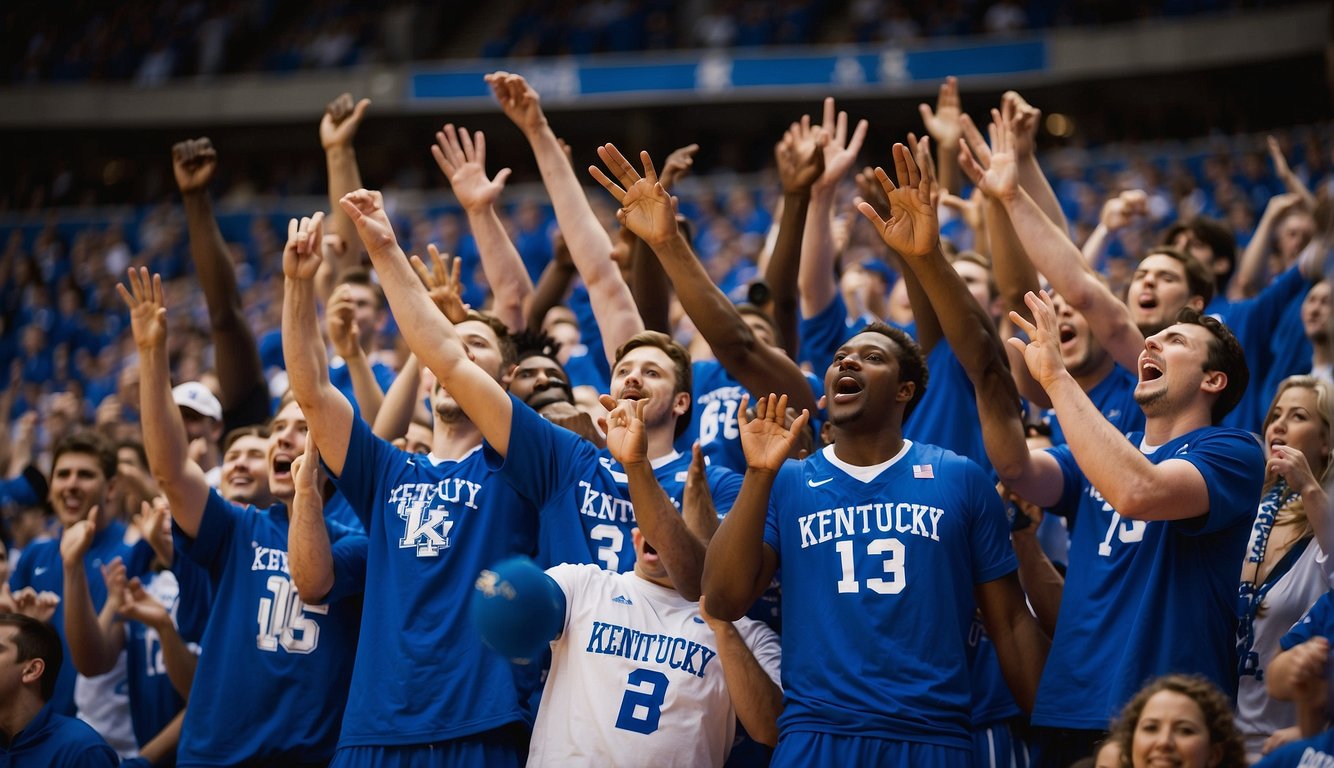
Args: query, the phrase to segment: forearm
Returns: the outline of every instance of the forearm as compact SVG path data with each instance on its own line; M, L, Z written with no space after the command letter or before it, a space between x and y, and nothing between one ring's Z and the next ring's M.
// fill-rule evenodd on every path
M369 423L374 423L381 408L385 397L368 359L363 350L358 348L351 354L343 358L348 370L354 394L362 419Z
M1308 739L1319 735L1327 729L1329 721L1325 713L1325 697L1300 698L1296 703L1299 730L1303 739ZM1322 689L1326 686L1322 685Z
M988 627L988 633L993 641L1006 683L1019 706L1027 713L1031 713L1036 699L1038 685L1051 645L1050 641L1024 606L1021 595L1019 601L1020 610L1012 612L1008 617L1008 628L996 633L993 627Z
M1068 237L1069 225L1057 198L1034 155L1030 155L1018 163L1019 185L1034 201L1048 220L1063 234Z
M354 224L349 216L341 209L340 201L343 196L363 187L355 151L352 146L335 145L325 150L331 208L327 226L328 231L341 237L347 245L346 261L354 264L360 251L358 245L360 241ZM348 264L331 264L334 285ZM321 298L327 300L327 294Z
M654 244L654 250L675 287L682 306L711 347L719 363L746 388L755 392L775 392L787 394L792 408L816 411L815 399L799 367L782 352L766 346L759 341L731 302L711 280L684 237L678 232L676 237L664 243Z
M992 267L1005 312L1016 311L1026 318L1031 316L1025 302L1027 292L1037 293L1041 287L1037 270L1025 251L1011 222L1005 206L993 198L986 197L983 204L988 225L988 235L991 249Z
M924 356L928 356L944 335L942 326L934 305L920 278L910 266L904 264L901 256L898 260L902 268L901 275L912 312L916 333L916 339ZM848 317L853 317L852 308L849 307ZM968 302L976 303L969 295Z
M909 269L919 281L944 335L957 359L975 384L988 374L1004 371L1004 379L1009 379L1007 361L990 316L974 299L963 281L938 249L924 257L905 260ZM918 307L914 306L914 316L919 318ZM1017 403L1017 392L1013 400Z
M832 186L821 189L813 189L807 212L805 226L801 242L800 261L798 273L801 312L807 317L813 317L825 309L834 298L838 289L834 268L834 248L831 221L835 190Z
M1018 533L1012 536L1012 543L1019 565L1018 575L1028 602L1032 607L1039 626L1049 638L1054 635L1064 584L1064 580L1043 551L1035 534Z
M183 709L157 734L139 749L139 755L154 766L170 764L175 756L185 712Z
M309 604L321 604L333 587L335 582L332 548L323 516L323 505L317 489L299 487L292 503L288 536L289 563L291 579L303 601Z
M325 390L330 388L327 357L317 315L314 281L288 277L284 281L284 296L282 312L282 333L284 357L291 390L303 409L318 407Z
M114 667L120 647L114 647L104 634L93 606L84 565L81 560L76 563L65 563L64 568L64 592L61 609L64 613L66 640L70 649L73 666L79 673L89 677L103 674Z
M661 264L642 239L632 236L631 257L632 280L630 286L634 300L646 330L656 330L670 335L672 331L669 316L670 300L669 279Z
M717 642L718 661L722 664L724 679L737 717L751 738L770 747L776 746L778 736L777 719L783 708L782 690L768 675L731 622L715 622L710 624Z
M564 300L577 273L573 266L552 260L546 267L540 277L526 308L527 327L533 331L541 328L548 312Z
M1081 250L1086 265L1095 270L1100 268L1108 241L1110 237L1110 230L1100 222L1086 240Z
M524 307L535 290L520 255L505 230L493 206L487 205L484 209L467 211L469 224L478 248L484 274L493 296L492 313L498 317L512 333L524 328Z
M1265 277L1265 259L1272 239L1274 219L1270 210L1266 209L1244 251L1228 289L1228 297L1233 300L1240 300L1254 296L1264 287Z
M381 406L373 422L372 432L378 437L390 441L406 435L417 407L421 375L420 364L415 354L410 354L399 372L389 390L384 396Z
M198 661L198 657L180 635L174 623L168 620L153 627L158 633L163 653L163 658L169 680L178 694L188 701Z
M785 192L783 200L777 235L765 273L765 280L769 287L773 298L773 319L782 337L784 348L790 358L797 359L799 344L799 296L798 283L800 278L801 250L811 198L811 193L807 190L802 192Z
M773 572L766 573L764 531L768 502L775 476L771 471L749 469L745 475L742 487L728 515L723 519L706 552L702 583L710 614L724 620L733 621L743 616L768 585Z
M686 600L697 601L701 593L700 584L705 552L704 546L686 527L682 517L658 482L649 463L642 461L624 467L628 480L630 499L635 512L636 521L644 537L656 550L676 589Z
M168 354L164 344L140 349L140 420L143 431L143 443L150 470L169 502L172 516L188 536L195 536L208 488L201 471L188 459L188 438L179 409L172 399L168 365Z

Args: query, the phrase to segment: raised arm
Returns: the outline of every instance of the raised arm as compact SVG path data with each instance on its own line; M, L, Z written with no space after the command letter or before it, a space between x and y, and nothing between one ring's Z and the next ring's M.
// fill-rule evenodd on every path
M1236 302L1254 296L1265 287L1269 278L1266 261L1272 249L1275 226L1291 211L1304 205L1300 194L1288 192L1271 197L1244 251L1228 289L1228 297Z
M712 616L732 622L741 617L770 584L778 565L778 554L763 540L770 495L775 478L809 420L810 412L804 410L789 428L784 426L788 397L771 395L756 400L754 420L747 418L748 397L744 397L738 412L742 445L747 461L747 469L740 492L714 536L706 553L702 585Z
M125 618L137 621L155 630L158 634L163 654L163 660L171 685L181 697L188 700L198 660L197 656L180 635L171 614L165 606L145 590L140 580L136 578L126 583L119 608L119 614Z
M465 211L480 254L482 267L493 296L492 311L512 333L524 329L524 307L535 289L519 254L504 228L495 207L510 172L509 168L500 169L493 178L488 179L485 171L486 139L481 131L471 134L465 129L458 129L447 123L436 135L436 144L430 148L432 154Z
M618 219L652 248L672 280L683 307L712 348L719 361L744 387L757 391L780 389L789 395L796 407L811 409L815 407L814 398L799 367L781 350L759 341L732 304L708 276L679 229L671 198L658 181L652 161L647 152L640 152L645 174L641 176L611 143L597 150L617 181L613 181L597 167L588 170L620 204Z
M335 577L331 541L324 521L319 464L319 452L314 439L307 439L304 454L293 461L292 471L296 493L291 506L288 536L288 548L291 579L302 601L311 604L321 604L334 586Z
M628 245L631 271L630 288L646 329L671 334L670 319L671 295L669 279L661 264L646 243L625 227L621 227L622 248ZM670 153L664 165L660 180L664 188L670 193L676 180L688 173L693 164L693 157L700 145L691 143Z
M1012 526L1011 541L1019 566L1018 573L1021 585L1039 625L1048 637L1053 637L1064 588L1064 579L1043 550L1036 534L1044 516L1041 508L1026 501L1002 485L997 489L1005 502L1013 507L1016 520Z
M715 618L708 612L705 598L700 599L700 614L714 634L728 692L739 720L751 738L770 747L776 746L778 735L777 719L783 708L782 689L761 663L752 649L733 623ZM770 664L776 664L777 656L781 654L777 637L766 629L755 630L753 635L761 653L769 655Z
M228 427L242 426L267 419L269 409L268 392L255 336L245 317L232 259L217 223L207 187L217 167L217 154L208 137L176 143L172 148L173 170L184 204L191 258L208 308L211 334L215 349L215 370L218 376L221 402L224 414L237 414Z
M630 498L640 532L657 552L677 591L688 600L694 601L700 598L700 582L705 553L705 546L689 529L655 476L647 454L647 430L642 416L649 399L617 401L607 395L601 395L602 405L610 411L607 420L607 448L624 469L628 479Z
M961 135L960 119L962 114L957 78L949 75L940 86L935 109L926 103L920 103L918 108L927 132L936 145L945 148L951 148L957 145ZM939 159L938 176L941 189L957 196L962 192L962 177L957 160L950 152L944 152Z
M611 257L612 241L593 211L575 174L541 108L538 94L521 76L497 71L486 78L504 112L525 135L535 155L543 181L553 206L558 224L569 247L574 263L588 290L596 319L601 330L609 364L620 345L643 329L643 324L628 287Z
M512 420L512 402L496 379L473 362L454 324L439 311L396 240L379 192L359 190L344 197L340 204L351 217L368 251L400 329L409 347L444 386L494 450L503 456L507 454Z
M347 193L362 187L362 183L353 142L371 101L364 98L354 103L351 93L343 93L327 105L319 126L319 137L325 153L328 178L328 190L331 212L326 230L337 237L343 245L341 251L329 254L334 257L324 262L316 284L318 295L322 301L327 301L342 272L358 263L360 251L352 222L338 209L338 201Z
M356 320L356 309L350 286L343 284L336 287L328 299L326 310L326 324L334 351L342 358L347 367L357 406L363 419L369 423L374 423L385 397L359 339L359 330Z
M1290 167L1277 138L1271 135L1267 137L1266 144L1276 175L1283 181L1286 192L1298 194L1302 199L1308 210L1314 210L1317 204L1317 200L1314 194Z
M1105 418L1064 366L1059 347L1060 341L1057 318L1050 296L1043 292L1027 299L1035 320L1032 324L1012 312L1011 318L1028 337L1029 342L1013 337L1008 343L1022 352L1029 371L1048 394L1065 433L1071 452L1090 484L1103 491L1106 503L1125 518L1140 520L1181 520L1199 517L1209 512L1209 491L1203 475L1192 463L1182 460L1169 460L1155 465L1112 424ZM1051 494L1032 494L1022 483L1007 483L1023 496L1044 507L1056 501Z
M187 456L188 438L180 413L171 395L165 301L160 274L150 276L146 267L128 270L127 286L119 283L116 289L130 310L132 332L139 354L140 376L140 415L143 432L143 442L153 476L168 499L173 519L187 536L196 537L209 491L208 483L201 469Z
M317 211L313 216L289 221L287 242L283 253L284 293L282 312L282 340L290 388L306 420L311 438L321 445L325 462L334 475L342 473L354 416L352 407L344 395L330 382L326 354L319 330L316 306L315 276L322 262L323 214Z
M1109 198L1104 204L1101 210L1099 223L1085 242L1082 251L1086 264L1095 270L1101 268L1107 242L1111 236L1147 214L1147 194L1142 190L1125 190Z
M1019 184L1035 202L1044 215L1063 233L1069 233L1069 224L1051 186L1036 159L1036 138L1041 119L1041 111L1027 103L1021 95L1014 91L1007 91L1003 96L1000 116L1014 131L1014 146L1019 174Z
M65 529L60 542L60 552L63 566L64 588L63 606L66 638L71 652L71 661L81 675L94 676L110 671L115 665L118 656L124 645L124 629L104 633L92 601L84 560L91 546L101 514L101 507L94 507L87 518Z
M410 353L385 396L380 410L372 426L372 431L376 436L389 441L404 437L407 433L415 412L419 406L421 381L421 366L415 354Z
M773 317L789 359L797 359L799 346L799 280L802 244L811 200L811 186L822 176L824 169L824 147L828 142L828 136L823 129L811 126L809 116L803 115L801 120L792 124L775 147L776 164L783 191L777 234L765 273L765 280L773 294Z
M553 257L540 276L525 311L527 329L531 331L540 331L547 314L552 308L562 303L569 292L570 288L578 274L563 236L558 231L553 240Z
M829 136L824 146L824 170L811 189L811 200L802 242L799 274L800 306L803 316L813 317L828 307L838 290L834 269L835 249L831 225L831 218L838 185L854 165L868 128L867 120L861 119L849 139L846 112L836 112L833 97L827 97L824 102L822 130Z
M1088 320L1095 336L1116 361L1128 370L1135 370L1144 339L1130 317L1129 309L1086 267L1081 253L1065 233L1046 216L1018 182L1018 169L1013 145L1014 133L1010 126L1002 121L992 123L992 155L989 168L984 170L975 159L967 143L961 142L960 161L965 173L987 195L1000 200L1019 239L1033 263L1065 301Z

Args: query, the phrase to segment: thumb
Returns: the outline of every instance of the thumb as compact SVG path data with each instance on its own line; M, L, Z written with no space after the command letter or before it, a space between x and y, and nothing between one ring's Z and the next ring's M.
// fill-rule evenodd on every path
M98 528L101 515L101 508L98 504L91 508L87 519L91 527L96 531Z
M501 168L496 174L494 178L495 183L503 185L510 175L512 170L509 168Z
M369 98L363 98L355 106L351 116L354 120L360 120L372 102Z

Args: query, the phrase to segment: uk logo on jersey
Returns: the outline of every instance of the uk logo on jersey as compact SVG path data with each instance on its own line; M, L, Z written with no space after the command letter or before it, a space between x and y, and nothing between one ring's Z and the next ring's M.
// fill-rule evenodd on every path
M389 497L390 503L395 505L397 514L405 523L404 535L399 541L400 548L415 548L417 557L437 557L440 550L450 547L449 534L455 522L448 520L449 511L436 496L437 484L410 483L397 486Z

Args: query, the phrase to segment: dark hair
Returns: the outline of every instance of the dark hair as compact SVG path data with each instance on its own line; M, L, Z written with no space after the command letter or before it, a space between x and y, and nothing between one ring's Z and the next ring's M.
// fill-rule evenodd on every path
M225 435L222 446L223 453L230 449L233 443L242 438L252 436L268 440L270 435L268 426L260 424L258 425L250 425L234 428Z
M115 443L115 448L117 456L117 464L119 464L119 451L122 449L130 449L135 453L139 460L142 467L147 468L149 465L145 447L141 440L131 438L122 438Z
M693 396L693 386L691 360L689 353L683 346L664 333L648 330L636 334L622 344L615 352L615 359L617 363L632 350L642 347L653 347L661 350L672 360L675 376L674 394L683 392ZM678 438L687 427L691 419L691 410L687 409L685 413L676 420L675 434Z
M525 329L511 335L511 339L515 348L515 363L521 362L530 357L539 356L548 358L560 365L557 356L562 345L542 330L535 330Z
M14 641L16 648L16 660L22 662L36 658L44 661L44 670L41 677L39 693L43 702L51 700L63 661L63 652L59 635L51 625L25 615L14 613L0 613L0 626L10 626L18 629Z
M1147 252L1141 261L1155 255L1164 255L1181 263L1185 272L1189 292L1191 296L1201 296L1206 307L1215 296L1215 284L1214 277L1209 273L1201 262L1175 248L1167 246L1158 246Z
M763 319L771 330L775 343L779 344L780 346L784 344L784 338L779 328L770 314L758 306L752 303L742 303L735 306L738 313L743 316L751 316Z
M1242 347L1233 333L1217 319L1199 312L1189 307L1181 309L1176 319L1176 323L1200 325L1210 332L1213 338L1209 345L1204 366L1204 371L1221 371L1227 376L1227 384L1211 408L1211 422L1216 425L1235 408L1245 392L1249 381L1249 370Z
M96 459L105 479L110 480L117 475L117 455L109 442L98 433L84 430L66 436L57 443L53 452L52 465L53 473L61 457L67 453L90 455Z
M480 322L490 327L496 336L501 357L501 374L505 372L516 363L517 357L516 346L507 326L498 318L492 314L469 308L466 320Z
M883 322L877 321L868 325L857 333L879 333L891 339L899 349L896 359L899 367L899 383L910 381L916 384L913 396L905 406L903 419L907 419L925 394L929 375L925 359L919 346L908 334L900 329Z
M386 306L386 298L380 285L374 281L369 271L360 267L352 267L342 272L338 279L338 285L347 284L365 286L371 289L377 300L377 310L383 310Z
M1211 745L1222 747L1222 758L1218 768L1244 768L1246 764L1242 738L1236 726L1229 698L1206 678L1196 675L1171 674L1156 678L1144 686L1123 709L1113 725L1110 738L1115 740L1121 745L1123 765L1129 765L1134 735L1144 708L1150 698L1163 691L1170 691L1188 697L1197 704L1202 712Z

